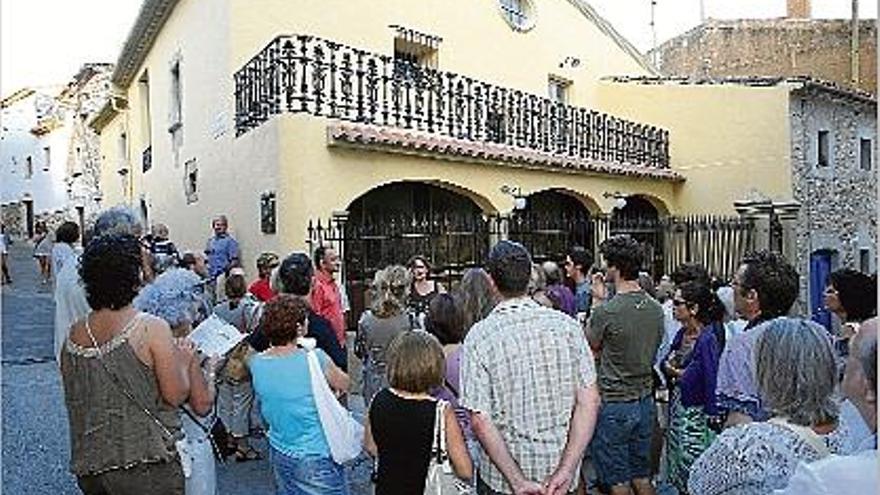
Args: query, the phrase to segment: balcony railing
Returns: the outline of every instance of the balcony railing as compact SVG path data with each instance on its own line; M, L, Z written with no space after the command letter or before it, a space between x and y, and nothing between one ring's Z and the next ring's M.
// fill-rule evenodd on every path
M669 168L668 131L590 110L556 102L547 98L495 85L457 74L427 68L308 35L278 36L235 73L236 135L240 136L281 112L305 113L353 122L418 130L461 139L502 144L576 158L619 162L654 168Z

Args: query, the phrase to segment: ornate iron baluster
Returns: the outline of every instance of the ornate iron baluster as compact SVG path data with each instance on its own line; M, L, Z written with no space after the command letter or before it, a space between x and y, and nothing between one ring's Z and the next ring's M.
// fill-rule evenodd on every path
M366 86L367 96L367 107L368 113L367 118L367 122L373 124L376 119L378 92L378 71L375 57L370 57L367 63Z
M312 81L312 89L314 96L314 102L315 104L314 111L316 115L321 115L324 96L325 82L325 68L323 63L324 49L322 45L318 43L313 48Z
M304 112L308 112L308 93L309 95L307 78L309 58L308 57L308 43L311 38L310 36L299 35L298 39L300 42L300 67L302 68L302 72L300 89L301 107L300 111Z
M346 46L341 56L342 59L340 73L341 71L341 84L340 91L342 98L342 102L341 107L343 111L342 116L346 120L350 119L353 98L352 91L353 91L351 54Z
M357 82L357 114L356 118L358 122L364 122L364 77L363 60L364 52L360 50L356 50L357 62L356 72Z
M339 43L327 41L329 52L329 66L330 92L329 97L330 117L335 118L338 116L338 104L336 91L337 85L337 72L338 68L336 62L336 55L340 47Z

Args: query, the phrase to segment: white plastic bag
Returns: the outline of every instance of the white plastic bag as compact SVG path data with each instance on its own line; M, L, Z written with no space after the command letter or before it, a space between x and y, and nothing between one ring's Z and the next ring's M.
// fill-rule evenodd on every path
M432 446L425 486L424 495L469 495L475 493L466 482L456 477L451 464L446 446L445 412L448 402L441 400L437 400Z
M323 373L314 350L308 350L307 354L313 394L323 430L330 449L333 460L337 463L341 464L357 457L362 450L364 435L364 427L352 417L349 411L340 404L331 390Z

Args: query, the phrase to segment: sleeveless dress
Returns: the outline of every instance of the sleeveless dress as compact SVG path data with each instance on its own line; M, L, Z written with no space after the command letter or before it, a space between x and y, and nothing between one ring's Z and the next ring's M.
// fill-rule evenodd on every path
M148 464L174 463L180 479L169 480L167 470L157 470L156 487L167 487L171 484L183 494L183 477L175 442L182 438L180 419L177 410L162 400L155 372L138 358L129 342L130 336L144 315L138 313L120 333L99 347L83 347L67 339L61 355L61 370L70 427L71 449L71 470L78 478L128 470ZM134 401L126 395L123 389L129 392ZM153 417L146 414L145 407Z

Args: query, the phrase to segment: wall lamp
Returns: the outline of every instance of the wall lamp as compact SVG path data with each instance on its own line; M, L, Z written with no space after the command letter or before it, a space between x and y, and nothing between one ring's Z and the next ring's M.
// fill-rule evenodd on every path
M511 186L505 184L500 187L500 191L504 194L512 196L514 201L514 210L522 210L526 208L527 204L527 199L525 195L523 195L521 188L518 186Z
M626 195L619 192L604 192L602 196L606 199L614 199L613 209L622 209L627 205Z

